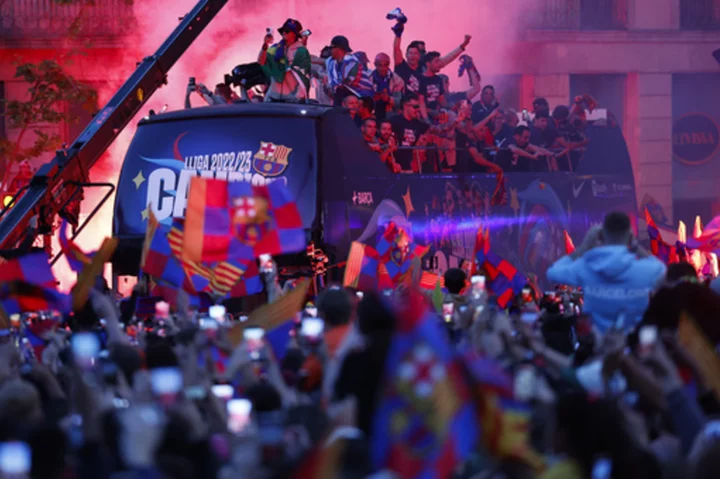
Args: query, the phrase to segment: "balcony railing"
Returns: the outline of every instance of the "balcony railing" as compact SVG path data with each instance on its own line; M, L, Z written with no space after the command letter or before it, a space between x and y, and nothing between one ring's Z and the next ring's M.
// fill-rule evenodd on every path
M627 0L539 0L533 12L529 12L530 21L529 28L539 30L622 30L627 28Z
M720 0L680 0L680 20L681 28L685 30L716 30L720 29Z
M80 24L79 35L83 38L117 38L129 33L134 19L132 7L124 0L98 0L95 5L60 5L54 0L0 0L0 39L57 39L68 38L72 25Z

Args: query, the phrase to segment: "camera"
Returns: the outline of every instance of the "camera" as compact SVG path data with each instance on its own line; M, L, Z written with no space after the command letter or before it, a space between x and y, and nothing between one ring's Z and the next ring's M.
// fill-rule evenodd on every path
M236 66L231 73L224 76L224 84L228 86L242 87L248 89L258 85L268 85L267 79L259 63L255 62L256 63L243 64Z

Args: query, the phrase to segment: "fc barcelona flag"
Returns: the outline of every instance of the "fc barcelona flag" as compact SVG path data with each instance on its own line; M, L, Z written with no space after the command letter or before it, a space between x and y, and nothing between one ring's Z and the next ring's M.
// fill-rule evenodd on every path
M280 182L273 182L266 186L255 186L242 182L232 182L196 177L191 180L185 224L185 234L190 240L183 245L183 260L205 263L213 263L233 259L248 259L262 254L277 255L302 251L306 249L306 240L301 218L295 202L286 187Z

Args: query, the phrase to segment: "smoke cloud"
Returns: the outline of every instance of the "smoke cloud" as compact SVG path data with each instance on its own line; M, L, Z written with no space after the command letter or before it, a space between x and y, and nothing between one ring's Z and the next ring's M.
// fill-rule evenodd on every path
M108 153L92 171L92 180L116 182L137 122L151 109L159 112L165 104L170 110L183 108L188 77L195 77L211 89L236 65L254 61L268 26L276 31L288 17L295 18L313 32L308 43L311 53L317 54L336 34L346 35L354 51L364 51L371 60L379 52L392 53L393 34L390 29L394 23L384 18L387 12L399 5L409 18L403 39L404 47L412 40L425 40L428 51L437 50L443 55L460 45L465 34L473 35L467 51L474 59L485 82L492 79L492 75L518 71L514 51L527 19L534 15L536 0L509 0L503 3L489 0L413 0L405 5L379 0L352 2L345 0L286 0L282 1L246 0L231 0L168 74L168 84L154 94L143 109L114 143ZM98 67L109 81L99 93L101 105L110 98L133 70L136 62L154 53L177 25L179 19L194 7L196 0L135 0L134 10L138 23L128 35L122 59ZM112 200L100 212L77 242L88 249L97 248L104 237L111 233ZM450 76L453 89L468 89L467 79L457 79L457 63L447 67L444 73ZM64 259L59 261L56 270L64 285L72 283ZM99 198L99 193L87 191L83 209L90 210ZM193 104L202 107L200 97L193 97Z

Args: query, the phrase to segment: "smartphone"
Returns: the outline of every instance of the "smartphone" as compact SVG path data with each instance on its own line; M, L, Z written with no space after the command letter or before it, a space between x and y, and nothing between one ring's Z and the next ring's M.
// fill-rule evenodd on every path
M201 401L207 398L207 393L206 389L202 386L196 386L198 385L185 388L184 395L186 399L193 401Z
M302 336L309 338L317 338L321 336L324 330L324 322L322 319L307 317L302 320L301 330L300 332Z
M228 424L228 429L231 433L240 434L247 430L250 423L252 408L252 403L247 399L232 399L227 402Z
M515 398L519 401L526 402L531 400L534 398L536 389L536 376L533 366L521 366L515 374L514 383L514 392Z
M356 293L356 297L361 300L364 298L364 293L360 291L359 291L357 292Z
M214 319L208 318L202 318L199 322L199 326L201 330L217 330L219 327L218 323Z
M5 442L0 444L0 471L5 475L24 475L29 474L31 467L31 450L28 444L21 442Z
M471 290L473 294L476 298L480 296L485 290L486 284L486 280L485 276L479 275L475 275L471 277Z
M167 319L169 316L170 306L167 302L162 301L155 303L155 317L161 319Z
M452 320L452 316L454 312L454 303L450 302L448 302L443 304L442 309L443 315L443 319L447 322L451 322Z
M576 369L576 377L579 382L587 392L598 395L602 395L604 392L604 383L602 377L602 366L603 364L601 360L597 360L585 365L584 365Z
M593 479L610 479L612 476L612 461L607 458L600 458L595 461L593 467L591 477Z
M234 389L231 385L223 384L218 385L214 385L210 388L213 395L225 401L228 401L233 398L234 393Z
M272 256L268 254L261 254L260 256L259 254L260 270L263 272L271 272L273 269L272 260Z
M100 343L96 334L92 333L76 333L71 338L71 344L73 355L79 367L86 369L93 367L97 359L100 352Z
M262 347L262 343L264 338L265 332L262 328L246 328L243 333L243 338L247 344L248 348L251 352L256 352Z
M183 379L181 371L177 368L173 367L159 368L150 370L150 379L152 392L158 397L163 404L172 404L175 400L182 389L183 385Z
M209 316L218 323L223 323L226 318L226 308L221 305L214 305L209 307L208 312Z
M523 312L520 317L521 321L526 324L535 324L539 316L539 313L535 312Z
M653 348L657 341L658 333L657 326L653 325L648 325L640 328L638 338L640 350L640 355L647 355L651 353Z

